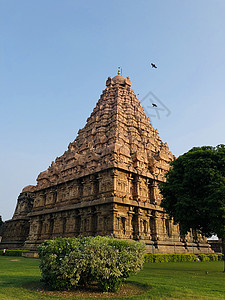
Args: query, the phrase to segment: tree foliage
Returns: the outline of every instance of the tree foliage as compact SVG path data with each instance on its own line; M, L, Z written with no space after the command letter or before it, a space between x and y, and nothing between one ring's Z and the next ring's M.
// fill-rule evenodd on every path
M3 223L2 216L0 216L0 235L2 235L3 227L4 221Z
M3 223L2 216L0 216L0 228L2 226L4 222Z
M205 146L203 147L195 147L188 152L182 155L172 162L172 167L166 175L166 181L159 186L163 199L161 205L180 227L181 233L185 234L192 228L207 236L216 234L225 241L225 145L220 145L216 147Z

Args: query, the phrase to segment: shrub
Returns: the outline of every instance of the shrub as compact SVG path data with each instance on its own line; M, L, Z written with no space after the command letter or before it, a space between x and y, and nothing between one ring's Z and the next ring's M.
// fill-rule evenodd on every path
M153 263L154 261L154 254L145 254L145 262L148 263Z
M159 254L146 254L145 257L145 262L151 262L149 263L156 262L154 263L169 262L191 262L198 261L198 259L201 261L205 262L208 261L222 261L223 259L223 255L221 254L200 254L196 256L195 254L163 254L157 253Z
M218 254L218 261L222 261L223 260L223 256L225 255L222 254Z
M5 256L22 256L22 254L23 250L9 250L7 249L5 253ZM3 255L3 250L0 250L0 255Z
M154 257L154 262L159 263L164 262L168 262L168 259L167 254L159 254Z
M145 262L157 262L155 263L164 262L174 262L191 261L196 261L197 259L195 255L191 254L163 254L160 253L156 254L146 254L145 258Z
M182 254L180 255L181 259L180 261L183 262L192 262L197 261L197 259L196 255L192 254Z
M208 255L204 254L199 254L198 256L201 262L202 261L203 262L210 261L210 257Z
M41 259L40 267L42 274L42 281L51 288L61 290L65 289L69 290L75 288L79 285L87 285L96 282L102 291L116 291L119 287L121 283L133 273L137 273L142 267L144 261L145 245L139 242L119 240L108 237L98 237L66 238L56 238L52 240L45 241L38 249L40 259Z
M208 256L210 261L218 261L218 255L214 254L209 254Z

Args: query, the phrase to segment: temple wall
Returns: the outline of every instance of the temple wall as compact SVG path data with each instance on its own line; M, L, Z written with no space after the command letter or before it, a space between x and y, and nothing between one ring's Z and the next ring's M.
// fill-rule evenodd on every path
M28 237L30 224L29 223L29 217L28 219L12 220L5 221L3 227L3 234L2 239L0 245L0 249L6 248L9 249L23 249L24 245L24 243Z
M51 213L47 213L43 215L39 215L31 217L31 223L29 236L27 240L25 245L25 249L36 250L37 246L46 239L50 239L56 237L68 237L83 236L108 235L112 234L113 228L113 220L111 212L113 207L112 204L104 204L106 205L89 206L82 208L67 210L59 212Z
M44 240L59 236L64 237L106 235L111 235L120 239L131 239L144 242L147 246L147 251L157 253L203 253L209 253L208 245L202 237L193 232L184 237L179 236L179 225L174 225L172 220L168 217L160 206L161 197L157 186L157 182L152 179L129 172L118 169L109 169L104 171L58 185L39 190L33 193L23 193L19 196L16 210L12 220L5 222L5 226L3 242L10 247L17 247L35 251Z

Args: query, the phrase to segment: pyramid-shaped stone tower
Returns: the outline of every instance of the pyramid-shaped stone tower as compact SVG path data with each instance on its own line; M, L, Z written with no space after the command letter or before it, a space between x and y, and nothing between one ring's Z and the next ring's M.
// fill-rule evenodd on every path
M207 253L211 250L205 240L200 235L190 234L185 237L180 237L178 228L166 214L160 206L161 197L157 186L159 182L164 180L164 175L168 171L170 162L175 158L160 138L157 130L153 128L140 103L131 87L130 77L124 78L119 74L113 78L107 78L106 87L84 128L78 131L78 135L74 142L70 143L66 152L55 160L47 170L39 174L36 186L29 186L24 188L18 199L16 210L12 219L6 222L1 247L20 248L31 251L36 251L38 245L45 240L58 236L68 237L82 235L110 235L122 239L133 239L145 242L148 252Z

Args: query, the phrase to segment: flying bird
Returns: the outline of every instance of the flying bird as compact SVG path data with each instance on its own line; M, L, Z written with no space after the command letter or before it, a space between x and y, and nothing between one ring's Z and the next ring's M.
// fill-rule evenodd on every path
M157 107L157 104L153 103L152 104L153 107Z
M157 68L157 66L153 63L151 63L152 68Z

